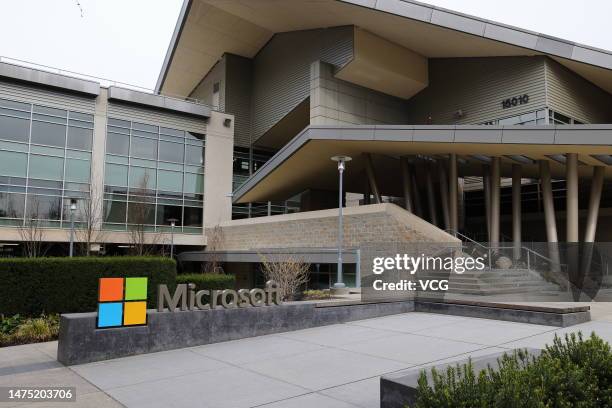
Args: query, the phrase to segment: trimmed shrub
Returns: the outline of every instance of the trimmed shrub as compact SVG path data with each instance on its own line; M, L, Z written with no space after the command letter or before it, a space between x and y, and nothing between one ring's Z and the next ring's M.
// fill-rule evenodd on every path
M205 273L203 274L196 273L192 274L181 274L176 276L176 284L185 284L192 283L196 285L196 291L205 289L208 290L212 290L235 289L236 284L234 275L226 274L221 274Z
M418 384L418 394L415 406L419 408L464 407L606 407L612 406L612 352L609 344L593 333L587 340L583 340L581 332L577 336L573 333L565 336L565 342L556 336L551 346L547 346L538 357L530 357L523 350L499 359L499 367L495 370L490 367L475 374L471 362L462 366L450 367L442 374L432 369L432 385L428 384L427 376L422 372Z
M27 316L37 316L43 313L93 312L97 310L98 280L102 277L148 277L148 308L155 308L157 284L166 284L174 291L176 276L176 262L170 258L154 257L75 257L73 258L8 258L0 259L0 314L9 315L19 314Z

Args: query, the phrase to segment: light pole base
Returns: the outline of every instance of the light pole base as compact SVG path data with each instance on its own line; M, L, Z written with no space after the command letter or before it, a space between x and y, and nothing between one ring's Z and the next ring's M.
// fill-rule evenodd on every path
M343 283L335 283L331 289L330 290L331 294L334 295L345 295L349 294L349 288Z

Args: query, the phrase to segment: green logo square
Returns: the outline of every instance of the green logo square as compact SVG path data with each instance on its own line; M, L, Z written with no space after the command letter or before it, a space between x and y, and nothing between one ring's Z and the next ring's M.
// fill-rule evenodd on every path
M125 300L147 300L147 277L134 277L132 278L125 278Z

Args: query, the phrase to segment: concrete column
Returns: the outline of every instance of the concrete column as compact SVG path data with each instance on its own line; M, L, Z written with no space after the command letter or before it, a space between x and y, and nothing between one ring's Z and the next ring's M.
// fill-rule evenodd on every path
M458 183L459 208L459 229L464 231L465 227L466 218L465 205L465 196L464 192L465 180L463 177L460 177Z
M420 194L419 190L416 175L416 170L414 167L412 172L411 170L411 176L412 188L414 208L415 214L419 217L423 218L423 214Z
M450 228L454 231L458 231L458 179L457 158L456 154L452 153L449 157L449 196Z
M590 243L594 242L595 238L600 202L602 193L605 170L605 167L601 166L595 166L593 169L593 173L588 211L584 241Z
M435 171L435 167L429 163L426 169L426 182L427 196L429 212L430 222L434 225L438 226L437 212L437 208L435 198L435 194L433 182L433 172Z
M375 203L379 204L382 202L380 193L377 184L374 170L373 165L371 154L365 152L365 165L367 176L372 194L374 195Z
M488 239L490 242L491 234L491 194L490 171L490 165L483 165L483 175L482 180L483 186L483 190L485 205L485 214Z
M107 110L108 108L108 90L104 88L100 88L100 95L95 102L95 114L93 140L92 150L90 196L91 203L89 209L92 224L96 230L101 230L104 216L103 212L104 186L105 149L106 143Z
M490 242L494 244L499 243L500 229L500 157L492 157L491 166L491 230L490 228L491 233Z
M558 242L553 195L552 190L550 170L550 163L546 160L540 160L539 164L541 181L542 193L547 239L548 242L554 243Z
M443 213L444 225L444 229L450 229L450 223L449 200L449 193L447 177L445 167L443 161L439 160L438 163L438 173L440 185L441 201Z
M579 225L578 214L578 155L575 153L566 153L566 182L567 194L566 198L567 202L566 207L566 231L567 235L566 240L568 242L578 242L579 240L578 223Z
M413 212L412 198L413 199L411 191L412 190L411 183L412 185L411 173L409 167L408 159L405 157L400 157L400 163L402 179L403 193L404 193L405 209L410 212Z
M364 182L364 205L368 205L371 204L371 193L370 188L369 181L367 177L367 171L363 178Z
M517 164L513 164L512 167L512 235L514 247L514 254L513 252L514 259L520 259L521 255L521 248L520 250L522 239L521 228L522 224L521 201L521 165Z

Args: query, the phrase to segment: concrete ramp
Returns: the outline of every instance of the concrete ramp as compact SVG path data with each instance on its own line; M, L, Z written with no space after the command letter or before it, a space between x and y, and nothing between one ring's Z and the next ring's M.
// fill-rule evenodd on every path
M338 232L338 209L331 209L229 221L220 225L222 237L216 251L228 251L279 248L333 248L337 246ZM417 242L461 242L456 238L426 221L394 204L385 203L344 208L344 244L346 248L358 248L364 244L388 242L404 243ZM206 232L210 237L211 231Z

